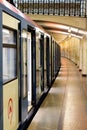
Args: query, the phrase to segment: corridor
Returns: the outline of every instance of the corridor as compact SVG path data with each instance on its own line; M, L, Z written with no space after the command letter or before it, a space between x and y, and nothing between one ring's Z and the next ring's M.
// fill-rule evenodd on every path
M61 67L59 74L54 83L47 96L41 106L37 113L33 119L30 125L27 130L87 130L87 92L87 84L86 77L82 77L81 74L81 72L79 71L77 66L72 62L65 58L62 58L61 61L62 64Z

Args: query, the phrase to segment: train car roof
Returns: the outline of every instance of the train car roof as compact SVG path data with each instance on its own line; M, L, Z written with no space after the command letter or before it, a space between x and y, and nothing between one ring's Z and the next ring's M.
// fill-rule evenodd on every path
M40 28L42 31L43 29L43 32L47 33L42 27L33 21L30 17L25 14L24 14L14 6L7 1L5 0L0 0L0 4L1 4L12 11L26 20L30 23L35 27Z
M0 4L1 4L15 13L23 18L29 22L34 26L38 26L37 25L33 20L30 19L32 18L28 17L19 10L14 6L7 1L5 0L0 0Z

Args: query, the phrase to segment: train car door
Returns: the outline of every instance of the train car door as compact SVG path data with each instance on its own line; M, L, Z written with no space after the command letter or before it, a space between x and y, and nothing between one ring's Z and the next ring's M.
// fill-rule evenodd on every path
M22 108L20 108L21 112L21 119L19 120L24 121L25 117L26 119L27 113L27 105L28 107L27 97L28 93L27 95L28 86L27 75L28 77L27 66L27 45L28 47L27 42L27 31L23 29L22 32L22 37L21 41L22 39L21 46L21 72L20 70L21 74L20 78L21 76L20 85L21 99L21 103L20 107Z
M36 101L38 101L38 99L39 99L41 95L44 90L44 36L42 35L41 34L38 30L37 32L36 43Z
M26 118L30 109L31 109L32 105L35 105L36 101L36 71L35 73L36 69L36 45L35 32L34 28L33 28L29 26L28 25L27 29L23 29L24 27L24 23L23 25L22 30L21 49L21 55L20 60L21 58L20 64L21 62L20 79L20 94L21 92L20 101L20 111L21 109L20 116L20 121L24 121ZM25 27L26 28L26 25Z
M28 112L31 106L32 98L32 69L31 65L32 65L31 48L31 33L26 30L22 30L22 43L21 58L22 65L21 72L21 77L22 81L21 79L22 90L22 94L21 99L22 97L21 101L22 99L21 104L22 109L21 118L23 120L25 120Z

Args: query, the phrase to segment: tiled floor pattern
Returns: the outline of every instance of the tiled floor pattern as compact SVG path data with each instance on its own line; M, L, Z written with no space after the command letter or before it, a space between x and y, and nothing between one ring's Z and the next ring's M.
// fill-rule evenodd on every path
M87 130L87 97L85 93L86 89L84 89L84 85L83 84L85 80L82 80L82 78L80 73L78 70L77 66L76 66L71 62L68 60L64 58L62 60L62 66L59 74L50 91L48 95L44 101L41 106L27 130ZM85 86L86 88L86 85Z

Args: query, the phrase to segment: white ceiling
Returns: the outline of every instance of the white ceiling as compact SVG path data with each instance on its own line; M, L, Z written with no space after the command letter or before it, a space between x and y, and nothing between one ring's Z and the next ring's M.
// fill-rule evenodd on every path
M32 18L32 20L33 20L43 27L47 32L53 36L58 43L59 43L65 39L69 37L69 34L74 34L72 35L77 36L81 37L85 32L87 27L87 22L86 18L71 17L65 16L66 17L62 16L64 17L58 16L49 16L45 15L47 16L43 15L45 16L41 15L30 15L28 16Z

